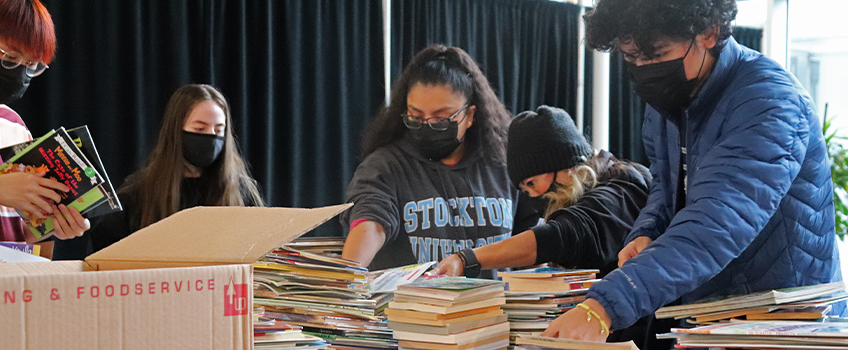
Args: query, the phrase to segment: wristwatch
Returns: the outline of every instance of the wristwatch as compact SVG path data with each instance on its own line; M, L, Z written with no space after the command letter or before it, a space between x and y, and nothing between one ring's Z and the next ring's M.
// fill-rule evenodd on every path
M464 263L464 275L469 278L475 278L479 277L481 267L478 261L474 252L470 247L465 249L461 250L458 254Z

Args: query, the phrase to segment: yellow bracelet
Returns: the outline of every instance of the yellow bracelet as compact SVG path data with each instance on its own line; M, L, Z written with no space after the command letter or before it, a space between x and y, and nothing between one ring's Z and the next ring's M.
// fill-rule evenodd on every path
M607 336L609 333L609 328L605 321L594 311L587 305L583 303L577 304L577 306L586 310L587 312L587 322L590 322L593 316L598 320L602 328L601 333L602 335L606 334Z

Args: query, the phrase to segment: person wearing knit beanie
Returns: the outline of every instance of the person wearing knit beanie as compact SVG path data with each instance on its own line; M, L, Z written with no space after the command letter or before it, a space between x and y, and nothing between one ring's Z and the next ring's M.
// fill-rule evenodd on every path
M443 259L430 274L465 275L468 261L473 261L484 269L514 267L554 262L566 268L598 269L601 277L617 267L618 254L640 211L647 201L651 178L648 169L641 165L617 159L609 152L601 151L595 154L591 145L585 138L565 111L550 106L542 106L533 111L523 112L514 118L508 130L507 151L507 171L513 184L531 196L530 200L540 205L546 222L523 232L517 231L510 238L485 246L463 251Z
M554 173L560 170L573 168L580 163L584 162L593 155L593 150L591 145L577 128L569 114L561 109L542 105L534 111L526 111L517 115L511 123L508 132L507 157L507 169L511 180L516 187L524 180L533 176L541 174Z

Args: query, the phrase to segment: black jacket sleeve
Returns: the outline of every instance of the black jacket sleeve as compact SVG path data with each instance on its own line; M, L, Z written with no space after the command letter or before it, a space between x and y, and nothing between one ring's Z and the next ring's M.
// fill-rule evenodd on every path
M567 268L588 268L599 269L603 276L617 267L617 256L641 209L646 203L649 189L642 183L614 179L602 183L586 193L573 205L556 211L546 223L532 228L535 234L537 243L537 263L553 261Z
M81 236L65 240L57 239L53 239L54 245L52 259L53 261L62 260L84 260L87 255L91 253L91 240L88 231Z

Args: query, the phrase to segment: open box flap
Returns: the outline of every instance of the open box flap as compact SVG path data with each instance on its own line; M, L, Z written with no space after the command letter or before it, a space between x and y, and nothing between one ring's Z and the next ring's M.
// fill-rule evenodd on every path
M97 270L123 269L253 263L272 250L301 236L349 208L352 203L311 209L291 208L226 207L196 207L181 211L136 232L116 243L86 258L86 262Z

